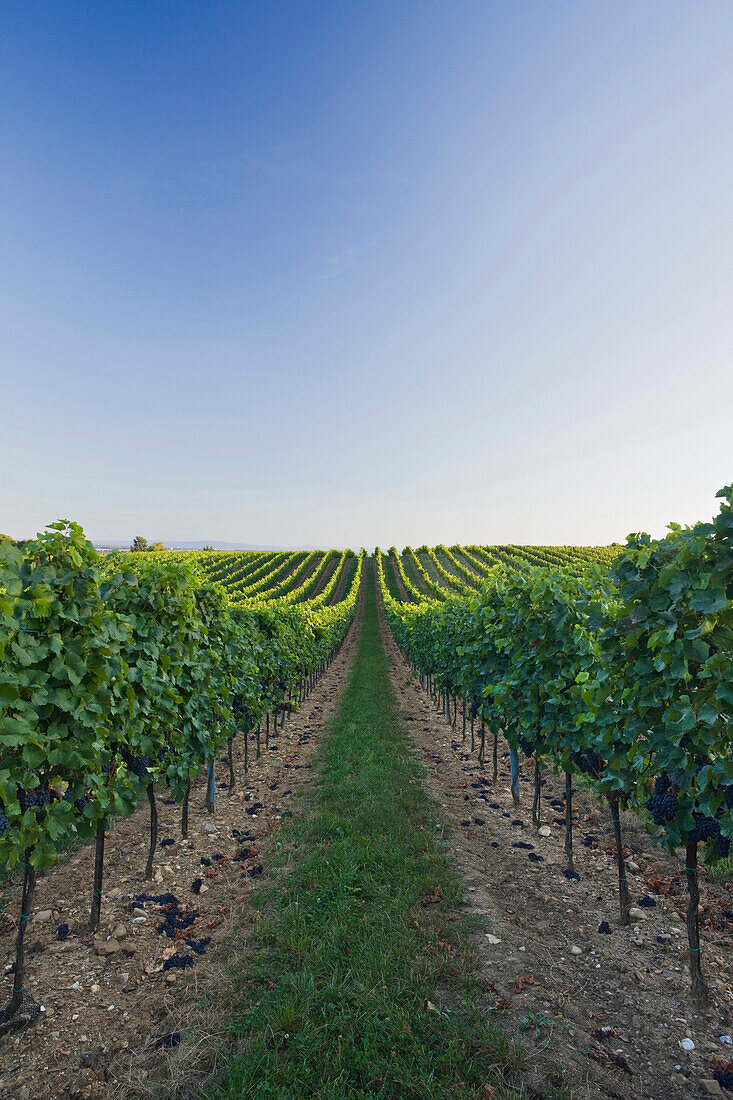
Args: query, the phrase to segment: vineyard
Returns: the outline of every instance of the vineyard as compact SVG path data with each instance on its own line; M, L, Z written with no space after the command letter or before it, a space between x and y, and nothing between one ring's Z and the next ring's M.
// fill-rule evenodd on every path
M634 536L623 546L594 547L457 545L366 551L261 552L167 551L98 555L76 523L59 522L22 546L0 539L0 854L6 887L0 933L13 929L14 944L6 962L8 1002L0 1014L0 1042L8 1043L40 1026L42 996L33 978L29 938L37 884L75 852L89 848L88 876L76 882L85 919L58 924L57 942L87 944L105 959L104 913L114 897L105 876L106 853L126 821L146 815L141 851L125 855L139 881L127 909L139 923L158 912L171 950L140 974L141 981L192 967L211 939L198 936L202 916L172 891L154 893L173 845L187 859L225 811L237 855L200 858L213 879L233 857L250 879L263 871L250 820L238 818L243 798L263 812L264 777L274 792L284 772L268 772L287 723L298 746L309 744L314 694L337 658L366 597L377 647L376 602L409 670L409 680L444 722L450 749L484 801L506 781L514 813L528 799L535 831L550 835L542 809L550 777L561 776L561 791L551 797L562 817L565 882L578 882L577 801L590 798L606 807L618 892L616 928L627 928L643 916L634 901L622 820L631 814L660 850L684 854L690 998L702 1004L710 993L701 938L700 870L725 864L733 837L733 761L730 750L733 697L733 490L726 488L713 522L672 528L664 539ZM733 1067L723 1059L714 1064L712 1082L728 1089ZM536 865L544 859L525 841L514 844ZM499 1088L514 1088L508 1061ZM209 888L201 875L191 885L194 896ZM424 750L437 765L442 760L435 742ZM369 780L390 787L388 773Z

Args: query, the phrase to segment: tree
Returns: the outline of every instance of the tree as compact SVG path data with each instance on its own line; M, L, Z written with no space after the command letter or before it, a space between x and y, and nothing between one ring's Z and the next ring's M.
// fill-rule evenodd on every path
M156 542L146 548L151 552L156 552L165 551L166 549L165 545L161 542Z
M211 545L209 545L208 544L203 546L203 550L206 551L213 551L215 548Z
M142 552L148 550L148 544L147 539L141 536L137 536L136 535L130 548L131 552Z

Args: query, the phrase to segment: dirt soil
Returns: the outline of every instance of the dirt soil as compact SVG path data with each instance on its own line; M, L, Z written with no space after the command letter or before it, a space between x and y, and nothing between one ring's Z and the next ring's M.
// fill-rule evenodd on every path
M575 879L564 876L564 776L546 772L542 795L541 824L550 835L539 835L531 816L533 764L524 763L521 808L514 808L509 787L508 746L501 740L498 783L491 785L493 738L487 740L485 771L478 763L478 733L471 753L470 720L464 741L460 710L453 730L402 658L386 626L385 639L401 711L427 772L426 782L453 833L447 839L472 900L467 910L486 922L475 936L483 985L496 993L496 1023L527 1047L530 1063L547 1075L552 1063L563 1067L563 1078L573 1098L651 1098L728 1096L712 1078L713 1059L733 1059L733 1048L719 1039L733 1033L732 955L733 931L733 885L701 875L703 970L711 988L707 1003L696 1003L689 991L686 930L683 921L686 904L684 863L655 848L637 818L622 814L624 843L631 861L629 877L634 906L642 905L630 928L619 927L616 870L610 814L590 792L574 794ZM695 1049L689 1054L679 1044L691 1039Z
M268 862L277 842L279 823L311 785L311 761L323 731L337 705L354 650L356 633L353 626L340 652L303 705L265 745L264 723L258 760L255 735L250 738L248 775L244 775L242 737L235 738L236 790L228 796L228 766L217 766L217 803L214 815L204 811L205 783L203 775L192 789L187 842L180 839L179 808L158 795L159 841L153 882L143 881L149 823L147 804L128 819L115 821L106 843L101 935L93 938L87 932L93 873L93 846L88 845L65 857L39 877L26 943L30 946L26 988L43 1006L37 1023L0 1041L0 1099L29 1100L50 1097L97 1100L123 1094L130 1084L159 1076L162 1061L173 1055L181 1033L196 1017L197 1007L215 991L227 962L232 932L248 918L248 894L268 878ZM0 918L0 960L3 965L2 1004L9 999L19 901L15 890ZM141 894L160 896L171 892L179 902L178 926L196 914L189 927L167 926L173 937L160 930L168 912L153 900L137 901ZM164 969L165 962L176 955L188 962Z

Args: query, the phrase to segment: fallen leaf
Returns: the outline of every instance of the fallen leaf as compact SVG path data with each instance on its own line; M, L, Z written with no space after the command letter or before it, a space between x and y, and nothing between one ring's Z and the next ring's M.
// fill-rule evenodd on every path
M526 974L516 977L514 983L514 993L522 993L526 985L537 985L538 983L533 974Z

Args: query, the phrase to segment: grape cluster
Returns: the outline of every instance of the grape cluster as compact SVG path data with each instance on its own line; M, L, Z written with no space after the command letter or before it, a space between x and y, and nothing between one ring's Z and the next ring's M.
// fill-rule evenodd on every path
M27 790L18 788L17 795L22 813L29 809L42 809L49 804L51 798L49 790L41 785Z
M192 955L184 955L174 954L173 956L165 960L163 964L163 970L165 971L177 968L185 969L193 966L194 960Z
M124 751L122 755L123 759L127 766L129 772L141 779L145 778L149 767L151 763L151 759L149 755L134 755L128 751Z
M591 749L584 748L580 750L572 752L571 756L572 762L577 769L582 773L597 776L602 765L602 761L599 755Z
M88 805L90 800L86 793L83 795L74 799L72 789L70 788L63 794L63 801L72 802L75 808L79 814L83 813L84 809Z
M206 948L210 942L211 937L205 937L198 941L194 939L186 939L185 942L188 947L197 955L201 955L205 953Z
M688 834L689 841L694 842L698 842L716 839L720 834L720 826L716 820L699 813L693 815L695 823L694 827Z
M236 699L232 704L232 710L233 716L238 727L247 730L252 726L253 722L249 711L242 699Z
M733 1090L733 1071L729 1070L714 1070L713 1074L713 1078L720 1084L722 1088L729 1090Z
M0 837L6 832L9 827L9 822L7 817L5 811L4 803L0 799Z
M159 934L163 934L172 939L176 938L176 933L188 929L200 915L195 911L185 914L181 910L181 905L177 897L172 892L160 895L153 895L145 894L137 895L135 899L138 902L152 902L160 906L165 912L165 920L157 926L156 930Z
M520 737L518 740L519 747L526 757L532 757L536 749L536 742L526 738Z
M651 814L655 825L661 826L673 820L677 812L677 800L676 796L670 795L661 796L655 795L645 801L645 806Z
M180 1032L175 1032L166 1034L156 1041L155 1045L160 1048L160 1047L168 1049L175 1047L181 1042L182 1037Z
M655 780L654 793L645 803L645 807L651 814L655 825L661 826L673 820L677 812L677 797L672 791L672 785L669 777L665 772Z

